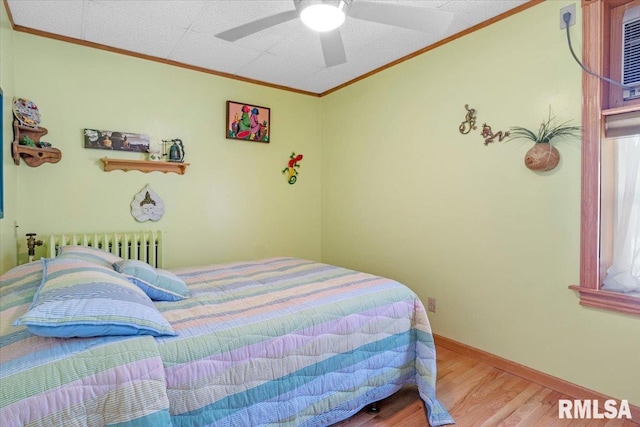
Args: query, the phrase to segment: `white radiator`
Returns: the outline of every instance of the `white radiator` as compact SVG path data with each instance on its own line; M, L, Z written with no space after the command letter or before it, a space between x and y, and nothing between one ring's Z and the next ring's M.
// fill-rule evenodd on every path
M76 245L96 247L116 255L124 259L134 259L146 262L155 267L161 268L163 263L162 233L158 231L134 231L136 232L84 233L59 234L37 237L45 245L48 257L56 257L60 246L69 245Z

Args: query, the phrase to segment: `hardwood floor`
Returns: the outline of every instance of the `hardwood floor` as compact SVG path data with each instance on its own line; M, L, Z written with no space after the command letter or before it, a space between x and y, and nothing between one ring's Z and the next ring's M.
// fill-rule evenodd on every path
M526 380L440 346L436 346L438 372L437 385L437 396L455 420L458 427L479 427L508 426L527 427L531 426L604 427L636 427L640 425L628 420L562 420L558 418L558 400L570 398L557 392ZM379 403L380 412L372 415L363 410L350 419L337 424L333 427L428 427L424 406L415 386L409 386Z

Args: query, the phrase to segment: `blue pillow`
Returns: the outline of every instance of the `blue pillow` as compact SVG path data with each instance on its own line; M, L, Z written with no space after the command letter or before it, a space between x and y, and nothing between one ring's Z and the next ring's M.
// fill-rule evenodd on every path
M173 273L169 271L161 269L157 269L144 262L137 260L122 260L113 264L113 268L139 287L153 300L158 301L177 301L189 297L189 291L187 286L183 280Z
M112 264L122 260L122 258L109 252L105 251L101 249L87 246L75 245L67 245L59 247L58 259L75 259L87 261L102 265L113 269Z
M75 337L89 337L119 335L150 335L154 336L177 335L146 294L114 270L91 262L77 259L42 259L43 269L43 279L28 312L15 321L14 325L24 325L35 335L64 338Z

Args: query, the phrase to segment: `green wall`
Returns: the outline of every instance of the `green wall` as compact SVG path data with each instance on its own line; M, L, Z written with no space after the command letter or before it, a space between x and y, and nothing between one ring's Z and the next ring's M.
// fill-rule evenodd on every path
M17 189L17 201L9 197L6 208L9 217L3 220L3 271L15 264L15 251L5 254L6 247L17 244L10 232L12 219L17 218L19 253L26 252L24 233L33 232L43 235L54 233L161 229L164 233L165 267L171 267L275 256L295 256L320 260L320 104L317 98L274 89L18 32L13 32L13 50L3 48L2 56L13 54L9 65L15 76L14 87L5 89L6 98L17 96L34 100L42 114L41 125L50 131L45 139L63 152L60 163L32 168L23 163L17 167L5 161L6 185ZM83 128L115 130L148 134L153 140L181 138L185 144L186 162L190 163L185 175L115 171L104 173L100 157L143 159L141 154L83 148ZM271 143L267 144L225 139L226 100L250 103L270 107L272 115ZM165 215L160 221L139 223L130 214L130 201L148 183L165 203ZM282 173L292 151L304 154L297 183L290 186Z
M437 311L429 316L436 333L640 406L640 339L638 318L579 307L577 296L566 287L578 283L580 242L580 142L567 140L558 145L562 162L553 172L535 173L525 168L523 158L530 145L524 141L496 142L485 146L479 130L484 122L497 131L516 125L536 129L548 113L549 104L560 119L581 122L581 71L570 55L564 33L559 29L558 12L567 2L546 2L322 98L322 261L395 278L413 288L425 302L428 296L436 298ZM464 136L458 129L465 116L465 103L477 110L478 130ZM581 50L580 23L572 28L576 50Z
M10 142L12 138L11 118L12 119L11 105L14 89L13 43L14 35L4 7L0 7L0 86L3 91L3 113L0 119L3 120L3 142L0 147L3 151L3 164L4 192L4 218L0 220L0 274L16 264L16 255L15 223L17 219L17 211L15 207L17 203L17 169L13 164L10 153Z
M434 332L640 406L640 341L637 318L580 307L576 295L566 288L579 278L580 143L567 141L558 147L563 157L558 168L546 174L535 174L522 165L528 143L517 141L484 145L478 130L464 136L457 131L468 103L478 110L478 125L487 122L495 132L516 125L536 128L552 106L558 117L580 121L580 71L569 55L563 34L558 28L558 10L568 2L546 2L320 99L291 93L11 31L3 8L0 38L0 81L7 101L15 95L35 100L43 114L42 126L49 128L48 140L64 152L61 162L34 168L16 166L5 156L5 219L0 220L0 273L16 264L16 244L24 252L24 234L99 230L160 229L165 232L167 267L281 255L310 258L393 277L414 289L423 298L436 297L438 311L430 316ZM131 172L103 172L99 158L113 153L82 148L83 127L148 133L155 139L179 137L184 140L190 165L185 175ZM272 107L274 128L270 145L224 139L225 101L229 99ZM129 214L129 202L147 182L163 199L167 210L161 222L139 224ZM299 181L291 187L280 173L291 151L304 153ZM5 107L5 155L10 137L8 103ZM577 50L581 48L580 21L573 31ZM118 157L136 157L119 152Z

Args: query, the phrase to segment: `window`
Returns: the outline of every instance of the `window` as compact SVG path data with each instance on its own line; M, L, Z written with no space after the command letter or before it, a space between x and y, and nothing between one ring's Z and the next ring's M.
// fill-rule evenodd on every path
M640 297L620 292L604 289L602 284L607 271L612 264L615 242L612 231L617 223L615 219L615 193L618 181L614 178L618 166L615 161L616 148L628 140L617 139L609 143L603 139L605 122L610 125L620 118L636 117L640 109L640 99L624 100L622 89L604 82L596 77L583 73L583 97L582 114L583 136L582 163L582 192L580 284L569 288L579 292L581 305L607 309L632 314L640 315ZM582 2L583 12L583 61L586 67L594 72L620 80L622 53L622 37L620 29L625 11L636 6L640 6L640 0L586 0Z
M617 292L624 292L636 297L640 297L640 135L629 137L606 139L602 142L601 191L603 195L601 202L601 235L606 237L601 238L601 264L603 279L601 289Z

